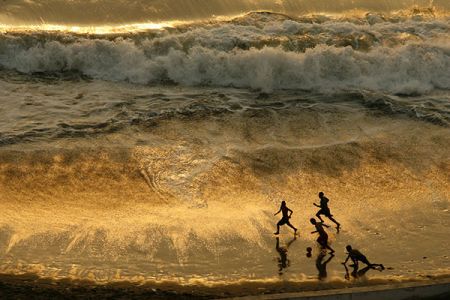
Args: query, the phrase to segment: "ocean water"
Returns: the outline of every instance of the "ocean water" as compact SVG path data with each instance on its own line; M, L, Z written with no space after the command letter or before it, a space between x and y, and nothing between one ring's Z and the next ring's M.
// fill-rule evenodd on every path
M133 1L68 2L54 1L2 1L0 10L0 274L36 274L44 278L90 280L101 283L124 281L148 283L170 282L183 285L201 285L292 282L323 288L337 284L423 280L450 276L450 201L450 17L446 1L409 1L375 4L370 1L337 1L332 7L325 1L204 1ZM342 225L341 233L328 229L336 257L320 256L309 220L317 212L318 192L323 190L330 199L331 212ZM346 279L343 262L347 243L364 252L372 262L382 262L388 269L383 272L372 270L360 279ZM291 222L300 229L296 240L287 228L282 228L278 246L273 234L278 217L273 216L283 199L294 212ZM313 258L306 257L306 247L313 247ZM322 265L329 259L326 275Z

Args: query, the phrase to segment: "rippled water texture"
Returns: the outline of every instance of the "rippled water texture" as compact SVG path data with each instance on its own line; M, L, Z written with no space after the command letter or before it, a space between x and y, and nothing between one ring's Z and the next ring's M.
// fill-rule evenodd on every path
M302 1L239 1L240 6L214 1L184 23L120 30L95 31L63 24L50 30L31 22L50 1L38 5L32 1L7 1L0 3L0 21L11 26L3 26L0 41L0 274L30 273L54 279L86 279L101 283L120 281L201 285L292 282L308 285L323 279L321 289L346 282L343 262L345 245L351 244L389 269L381 273L371 269L359 283L411 280L449 276L450 106L450 61L449 18L443 1L427 7L372 7L364 0L356 12L343 14L351 1L342 1L332 16L308 5L309 13L302 13ZM328 230L337 255L329 261L325 278L322 264L330 258L319 256L309 219L316 213L317 192L322 191L330 198L331 211L342 226L342 231ZM300 229L296 240L288 229L283 227L278 246L273 233L278 218L273 216L283 198L294 211L291 221ZM165 9L169 18L145 20L137 13L124 14L121 26L143 22L166 22L183 19L180 11ZM236 17L207 18L220 8L230 15L252 10L273 9L278 4L282 13L253 12ZM61 17L47 10L47 22L57 24ZM306 247L313 247L313 258L306 257ZM92 26L89 13L81 25ZM154 12L164 2L154 0ZM119 0L110 8L119 10ZM177 1L165 1L166 8ZM23 19L13 16L19 10ZM54 9L63 4L55 0Z

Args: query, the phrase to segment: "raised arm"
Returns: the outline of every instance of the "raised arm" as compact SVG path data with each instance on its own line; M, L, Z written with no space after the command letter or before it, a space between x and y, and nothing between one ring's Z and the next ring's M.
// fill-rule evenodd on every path
M321 206L315 203L312 204L315 205L317 207L321 208Z

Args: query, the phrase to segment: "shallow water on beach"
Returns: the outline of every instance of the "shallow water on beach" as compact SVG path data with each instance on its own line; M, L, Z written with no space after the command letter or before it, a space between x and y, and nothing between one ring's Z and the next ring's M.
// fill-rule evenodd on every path
M91 34L69 32L6 30L0 36L0 274L30 273L53 279L84 279L102 283L122 281L195 285L295 282L328 287L345 282L345 245L350 244L364 253L373 263L384 263L386 271L371 270L353 282L363 283L429 279L450 276L450 213L449 208L450 184L450 77L449 17L424 10L412 13L342 17L319 15L298 17L260 12L226 20L125 33ZM330 240L337 255L321 257L308 219L316 214L319 190L329 197L332 214L343 225L340 234L330 227ZM282 228L278 248L274 232L280 200L285 200L294 213L291 222L300 229L296 240L289 228ZM313 247L313 257L306 257L306 247Z
M449 274L449 246L447 242L449 220L448 199L448 165L449 128L445 126L400 113L386 113L384 106L374 108L367 95L315 96L294 92L281 92L269 95L231 89L165 88L138 88L131 90L129 85L95 82L38 83L40 90L36 91L36 83L19 83L22 90L29 84L33 94L50 94L41 102L35 101L29 106L15 96L10 112L20 105L21 118L54 119L54 125L47 122L21 135L9 136L1 150L2 223L1 236L2 273L32 272L56 278L92 279L104 282L119 280L172 281L187 284L280 280L305 281L317 280L315 236L309 233L314 230L307 220L317 212L312 202L318 202L317 192L323 190L331 200L330 207L337 220L343 224L339 234L330 229L331 242L337 253L328 265L328 279L342 281L346 272L342 265L345 245L350 243L361 250L374 262L380 262L393 269L382 273L371 271L368 276L399 280ZM288 249L289 267L279 272L280 257L273 234L277 220L273 215L283 198L294 211L293 221L301 233ZM83 92L83 99L78 105L64 103L59 93L68 93L71 87L78 87L73 96ZM293 233L284 227L280 239L280 248L293 239ZM107 86L105 93L122 100L105 97L103 102L96 99L100 86ZM14 132L21 122L2 124L3 132ZM306 258L307 246L315 247L313 258ZM31 106L40 106L41 110L27 109Z

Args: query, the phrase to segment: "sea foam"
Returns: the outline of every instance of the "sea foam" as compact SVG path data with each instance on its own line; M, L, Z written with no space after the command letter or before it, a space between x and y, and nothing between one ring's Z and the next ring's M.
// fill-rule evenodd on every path
M446 37L449 27L448 21L435 19L414 21L410 19L399 22L379 20L375 22L370 14L363 19L351 20L326 19L321 23L309 22L269 15L269 20L261 20L252 15L247 18L212 24L199 24L156 32L138 33L119 36L84 36L65 33L49 33L3 34L0 38L0 67L29 74L75 72L95 79L156 85L163 83L172 83L189 86L213 86L257 89L266 92L282 89L330 92L337 90L367 90L396 94L423 94L436 89L450 89L450 40Z

